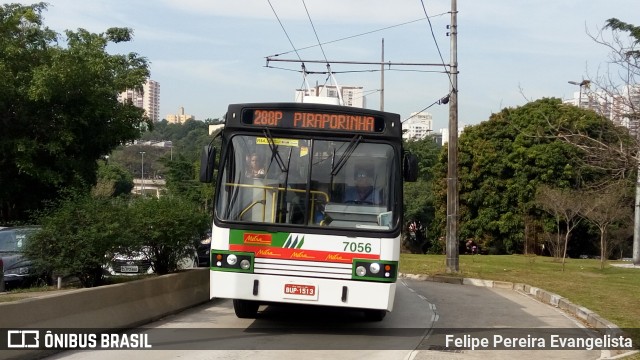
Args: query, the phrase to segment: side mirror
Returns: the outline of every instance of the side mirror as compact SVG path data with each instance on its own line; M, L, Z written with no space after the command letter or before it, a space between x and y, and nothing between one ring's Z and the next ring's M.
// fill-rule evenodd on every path
M200 173L199 177L201 182L205 183L209 183L213 182L213 175L215 164L216 148L210 145L206 145L203 149L201 153L200 166Z
M413 154L406 152L403 157L403 177L406 182L415 182L418 177L418 161L417 157Z

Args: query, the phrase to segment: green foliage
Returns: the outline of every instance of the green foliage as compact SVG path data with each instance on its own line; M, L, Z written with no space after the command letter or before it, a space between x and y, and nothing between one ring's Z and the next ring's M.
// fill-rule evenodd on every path
M38 267L52 270L55 275L76 276L84 287L90 287L97 286L103 283L103 266L106 258L118 247L131 241L126 229L130 228L130 218L126 212L127 206L120 199L104 198L94 198L90 196L85 195L66 198L60 206L39 218L42 228L27 245L26 252L28 257L35 261Z
M427 234L430 238L435 236L440 233L437 231L432 231L435 217L435 199L433 187L434 179L434 168L437 164L439 154L443 151L441 146L438 145L431 136L427 136L425 139L405 142L402 147L417 156L419 161L419 174L418 181L404 184L404 193L403 198L404 206L404 221L407 223L413 220L420 221L427 230Z
M196 170L197 170L195 162L188 159L183 155L179 155L172 161L163 160L163 162L168 169L166 176L166 185L169 192L173 195L184 197L196 203L202 203L204 199L202 198L204 189L211 188L207 184L203 184L198 181ZM211 196L210 192L206 195Z
M147 132L143 135L142 140L149 141L172 141L174 155L181 154L190 159L194 160L199 158L201 148L210 142L211 138L208 133L208 124L200 121L193 120L189 120L182 124L169 123L165 120L155 124L153 131Z
M422 223L425 229L425 233L431 244L437 245L437 241L434 241L440 232L436 230L434 225L435 211L435 199L433 187L434 179L434 166L438 164L438 156L442 149L434 140L432 136L428 136L424 139L413 141L405 141L403 144L403 149L416 155L418 159L419 175L417 181L404 183L403 190L403 215L405 224L404 231L404 236L407 237L408 233L407 229L408 223L414 220ZM413 247L407 250L420 252L429 251L438 253L442 250L438 248L433 246L426 246L420 249Z
M198 240L210 225L209 217L198 210L196 206L191 202L176 196L165 195L159 198L147 197L141 197L134 199L131 205L132 222L131 233L138 248L148 247L153 267L156 273L164 274L178 270L179 261L194 254L194 242Z
M129 200L125 198L93 197L88 195L70 196L38 218L42 228L27 245L27 255L36 263L39 268L46 269L57 275L76 276L84 287L91 287L103 284L103 265L117 253L141 252L146 247L155 271L160 274L176 271L180 260L194 257L194 241L204 234L210 225L209 217L198 209L192 202L173 196L164 196L159 199L151 197L138 197Z
M108 190L107 196L118 196L130 194L134 186L133 181L133 176L125 168L118 164L113 163L107 164L100 162L99 165L97 174L98 178L98 185L103 184Z
M640 26L635 26L631 24L621 21L615 18L611 18L606 21L605 28L609 28L616 31L628 32L631 37L635 39L632 44L640 44ZM636 58L640 57L640 52L639 54L637 50L633 52L628 54Z
M96 161L119 145L138 138L142 129L141 124L148 121L141 109L129 104L122 104L117 101L117 94L129 88L140 88L149 74L147 60L134 53L123 55L110 55L105 51L109 41L128 41L132 35L129 29L111 28L105 33L95 34L82 29L66 32L66 45L61 45L57 34L43 25L41 13L47 8L45 3L31 5L7 4L0 6L0 119L2 125L0 133L0 209L0 220L25 219L30 211L42 208L45 202L59 198L63 189L79 189L86 192L96 181Z
M604 142L612 142L620 135L609 121L593 112L562 104L559 99L542 99L517 108L509 108L491 116L489 120L475 126L467 127L460 137L459 146L459 234L461 242L470 238L494 253L517 253L523 250L524 219L528 215L537 215L534 200L537 187L542 183L561 188L579 188L601 180L605 174L588 167L583 163L581 151L576 147L555 137L558 128L580 131ZM446 219L446 183L439 181L434 184L435 193L443 195L438 198L437 218L442 228ZM446 179L446 156L441 156L440 172L436 178Z

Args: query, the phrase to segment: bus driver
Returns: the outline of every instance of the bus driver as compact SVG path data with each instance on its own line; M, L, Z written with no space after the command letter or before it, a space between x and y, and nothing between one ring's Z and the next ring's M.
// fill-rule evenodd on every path
M355 177L355 186L347 187L345 194L345 203L380 205L382 204L382 198L380 190L373 186L373 178L370 171L364 169L356 170Z

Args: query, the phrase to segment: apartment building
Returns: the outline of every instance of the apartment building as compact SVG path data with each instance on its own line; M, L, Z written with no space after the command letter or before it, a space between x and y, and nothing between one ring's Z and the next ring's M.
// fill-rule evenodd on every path
M123 92L118 95L118 101L123 102L130 101L133 105L145 110L145 114L154 122L160 121L160 86L159 82L149 79L143 84L143 90L141 91L130 89Z
M425 138L433 129L433 118L431 114L426 112L414 112L404 121L402 125L403 133L403 138L407 140L420 140Z
M623 126L629 129L630 133L636 135L640 134L640 119L638 115L640 112L640 85L628 85L623 87L620 91L612 92L607 92L600 90L591 90L587 88L582 91L573 92L573 98L565 100L562 102L583 108L592 110L610 120L616 125Z
M317 86L309 89L297 89L295 95L295 102L305 102L305 98L310 97L321 98L326 103L339 104L339 95L341 95L344 105L361 108L365 108L366 104L366 99L363 92L363 87L359 86L342 86L338 87L333 85L315 85Z
M178 114L167 114L166 117L167 122L170 123L182 124L188 120L195 120L195 116L191 115L185 114L184 107L180 107Z

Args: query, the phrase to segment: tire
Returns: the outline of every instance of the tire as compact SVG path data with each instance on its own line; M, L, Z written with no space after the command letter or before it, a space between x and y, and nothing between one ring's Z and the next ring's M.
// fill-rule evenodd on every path
M257 302L248 300L234 299L233 304L235 313L238 318L255 318L260 304Z
M385 317L387 313L387 311L383 309L384 310L374 309L365 309L364 312L365 319L368 321L382 321Z

